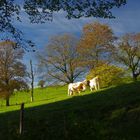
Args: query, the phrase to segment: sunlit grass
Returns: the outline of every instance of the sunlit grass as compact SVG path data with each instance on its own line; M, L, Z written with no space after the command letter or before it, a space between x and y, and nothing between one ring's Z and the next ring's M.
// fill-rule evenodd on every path
M32 103L30 99L31 97L30 92L19 92L13 93L15 94L10 97L10 106L8 107L6 107L5 102L5 100L3 99L0 100L0 113L6 112L8 111L12 111L20 109L20 105L21 103L25 103L25 107L32 107L41 105L55 102L68 99L74 97L72 96L67 96L67 86L51 86L53 87L42 88L38 88L34 89L34 100ZM85 92L80 93L80 95L77 94L76 96L81 96L87 94L91 93L90 92L89 89Z
M140 136L139 129L140 131L140 82L133 83L125 84L120 86L116 86L100 90L100 91L92 93L88 90L79 95L75 96L67 96L67 87L49 87L45 89L35 89L35 99L33 103L30 102L30 93L18 93L13 96L10 101L11 105L10 107L1 106L0 115L0 140L11 140L20 139L24 140L39 139L46 140L44 139L57 140L69 140L73 139L82 140L92 140L90 139L99 140L139 140ZM20 105L23 101L25 102L24 123L24 130L23 135L19 135L19 111Z

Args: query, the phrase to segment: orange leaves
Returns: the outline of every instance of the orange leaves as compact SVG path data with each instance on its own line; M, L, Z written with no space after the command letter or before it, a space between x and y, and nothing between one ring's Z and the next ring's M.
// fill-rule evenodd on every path
M107 59L109 55L110 55L115 37L113 33L111 28L107 25L105 24L101 24L97 22L93 22L95 23L86 24L83 28L83 34L81 39L80 40L78 47L78 51L81 55L82 59L83 58L85 62L86 60L86 65L95 65L99 63L99 61L105 61L106 57ZM92 64L91 62L92 60Z
M92 47L99 45L105 45L109 43L110 42L112 42L114 37L113 38L113 33L111 29L110 29L108 25L104 24L101 24L97 22L93 23L91 23L84 26L83 30L83 34L84 42L82 40L81 44L82 43L86 42L84 43L88 45L85 46L89 46L90 45Z

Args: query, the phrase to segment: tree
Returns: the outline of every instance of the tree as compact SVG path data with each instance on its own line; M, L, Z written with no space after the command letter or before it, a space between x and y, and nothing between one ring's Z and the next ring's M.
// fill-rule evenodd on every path
M45 81L44 80L40 80L38 83L38 87L39 86L42 88L44 88L45 84Z
M35 73L32 62L32 60L30 60L30 72L28 72L28 77L30 78L31 82L31 102L35 101L34 100L34 85Z
M2 41L4 42L0 42L0 84L1 82L0 87L1 91L0 95L3 92L5 92L6 105L9 106L9 101L10 97L13 93L14 89L18 87L14 84L12 83L20 83L22 81L23 83L23 81L26 76L26 66L21 62L22 56L23 58L24 51L21 49L13 49L15 46L17 44L11 41ZM19 84L18 85L19 87Z
M78 48L78 52L80 53L83 60L83 62L82 60L84 66L88 66L89 68L93 68L106 62L107 61L109 61L112 53L112 49L113 43L115 39L115 37L113 33L111 28L107 25L105 24L101 24L98 22L93 22L95 23L90 23L85 25L83 28L83 34L80 41Z
M22 0L22 5L20 2L12 0L1 0L0 3L0 32L6 32L10 33L11 37L19 44L26 48L28 44L33 47L33 43L29 40L23 39L22 32L19 30L17 28L14 24L14 21L22 22L22 18L23 12L25 12L31 23L44 23L45 21L52 20L53 16L53 12L62 10L66 12L67 14L66 18L67 17L68 19L72 18L89 17L93 16L94 17L111 18L115 17L112 14L111 9L114 7L119 7L122 5L126 4L126 0L118 0L120 1L114 0L103 0L105 1L97 0L89 0L85 1L81 0L76 1L74 0L69 0L65 1L61 0L62 1L56 0Z
M27 83L27 80L25 79L17 79L19 80L15 79L10 81L10 85L11 89L18 91L24 91L28 92L29 91L29 87Z
M132 75L134 81L136 81L138 76L140 75L140 33L132 34L134 33L127 33L129 34L125 34L121 39L115 49L115 54L114 52L115 60L116 60L120 63L124 65L131 71Z
M90 71L87 76L87 80L88 78L89 80L97 76L99 76L100 82L100 86L103 87L107 87L112 85L116 85L121 83L124 82L123 80L125 76L125 74L124 69L121 68L114 65L106 64L102 64L104 65L98 66L95 68L90 70Z
M50 41L49 45L47 45L45 49L38 55L39 64L39 68L44 74L44 70L46 75L47 72L47 75L51 76L51 78L55 79L64 83L73 83L75 79L79 77L83 72L83 69L79 67L79 57L77 51L77 39L71 35L65 34L66 35L57 36L53 37ZM45 68L47 69L44 69Z
M61 10L66 11L67 15L66 17L68 18L72 18L89 17L91 16L96 17L111 18L115 17L111 14L113 13L110 11L113 7L119 7L124 4L126 4L126 0L118 0L120 1L112 0L103 0L105 1L95 0L97 1L92 0L88 1L90 0L85 1L81 0L76 1L74 0L61 1L55 0L51 0L47 1L43 0L38 1L36 0L25 0L24 7L25 10L30 17L31 20L35 21L35 19L39 19L36 21L39 22L38 20L43 20L42 18L46 17L45 16L43 17L44 14L50 14L52 12L56 11L60 11ZM38 8L42 9L39 12ZM48 11L51 12L49 13L47 13ZM36 17L33 16L37 15L36 16ZM46 11L44 10L49 10ZM44 20L46 20L45 18Z

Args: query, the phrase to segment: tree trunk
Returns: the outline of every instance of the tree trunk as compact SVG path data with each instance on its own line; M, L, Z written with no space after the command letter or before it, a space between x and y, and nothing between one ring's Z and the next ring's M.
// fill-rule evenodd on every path
M24 103L21 104L20 115L20 119L19 132L21 135L23 132L23 128L24 116Z
M31 90L31 102L35 101L34 100L33 95L33 87Z
M7 106L11 105L9 103L9 97L7 97L6 100L6 106Z
M134 73L133 74L133 81L136 82L137 80L138 75Z
M69 81L71 82L69 83L73 83L74 81L72 77Z
M30 60L31 73L31 81L32 79L31 84L31 102L35 101L34 100L34 96L33 98L34 94L34 73L33 69L32 60Z

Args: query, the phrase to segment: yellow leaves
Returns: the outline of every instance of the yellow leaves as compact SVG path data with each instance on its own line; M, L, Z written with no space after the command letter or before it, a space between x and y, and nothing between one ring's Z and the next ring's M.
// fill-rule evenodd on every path
M102 64L104 65L101 65L91 70L87 76L87 79L91 79L97 75L99 75L100 79L100 83L102 87L108 86L119 83L120 82L121 82L122 75L124 74L124 70L123 69L116 66L107 64Z
M16 43L10 40L7 40L5 41L0 42L0 47L3 46L13 46L14 49L16 47Z

